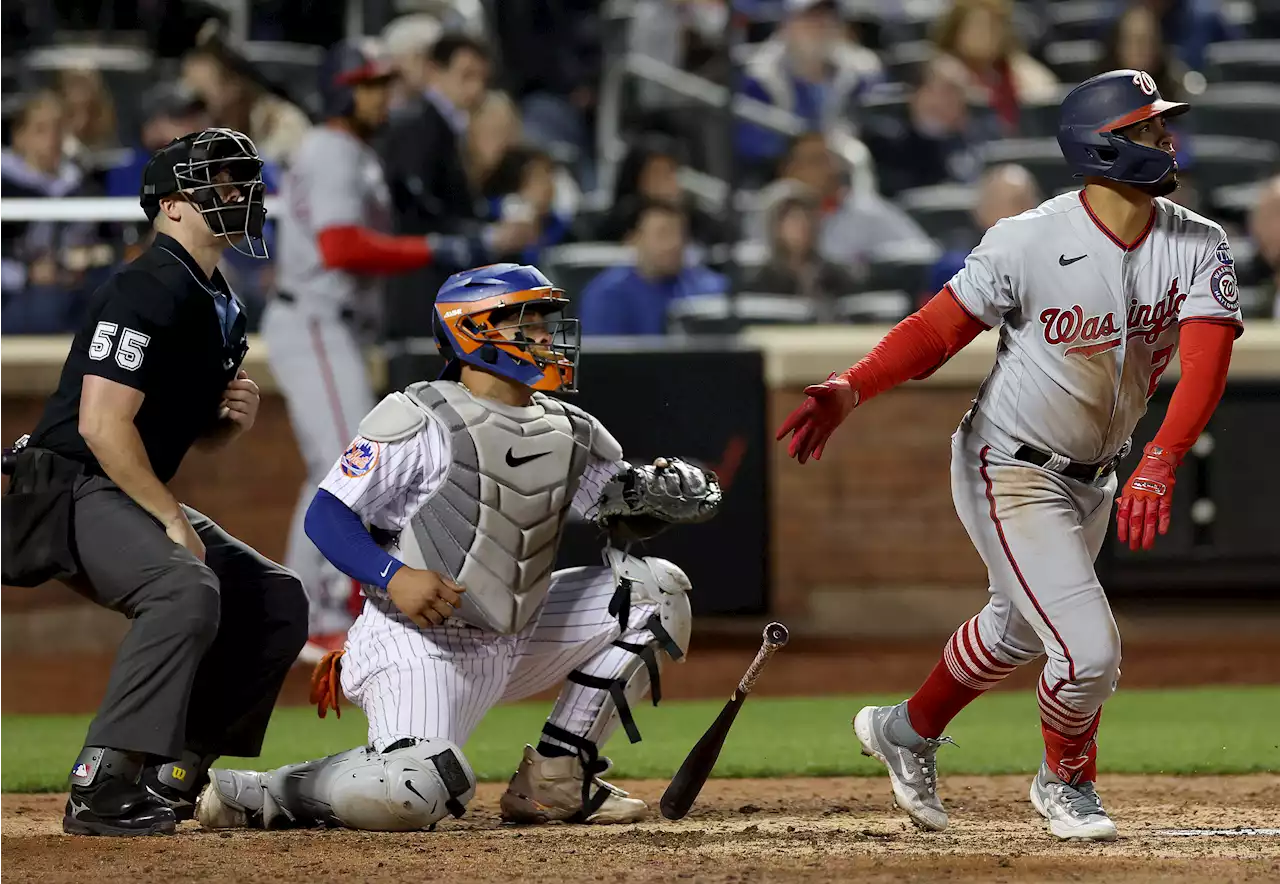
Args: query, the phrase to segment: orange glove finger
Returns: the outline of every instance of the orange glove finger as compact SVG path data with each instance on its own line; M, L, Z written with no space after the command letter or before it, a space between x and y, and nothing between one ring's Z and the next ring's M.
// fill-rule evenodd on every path
M1129 517L1132 504L1132 499L1126 496L1122 496L1119 501L1117 509L1117 540L1122 543L1128 543L1128 533Z
M339 691L340 681L340 660L344 653L343 651L331 651L324 656L313 671L309 701L316 704L318 716L322 719L326 717L328 708L332 707L339 719L341 715Z

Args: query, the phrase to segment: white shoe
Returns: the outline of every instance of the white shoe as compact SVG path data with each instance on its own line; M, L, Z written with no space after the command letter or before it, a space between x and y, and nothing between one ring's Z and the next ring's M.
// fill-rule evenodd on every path
M907 813L915 825L928 831L943 831L948 824L948 816L937 793L936 753L940 745L952 742L949 737L923 738L912 729L904 702L893 706L867 706L858 712L853 722L854 731L862 747L863 755L874 757L884 764L889 774L896 805Z
M603 802L591 815L581 820L583 808L583 783L587 775L578 756L543 757L533 746L526 745L521 764L500 801L502 819L507 822L542 823L553 821L581 821L595 824L635 822L647 817L648 807L642 800L629 797L628 793L599 779L598 775L608 771L608 760L602 759L598 770L589 775L590 793L594 796L601 788L607 792Z
M1049 830L1056 837L1063 840L1080 840L1111 841L1118 837L1117 827L1104 810L1092 782L1071 785L1064 783L1044 764L1033 779L1030 790L1030 800L1039 814L1049 821Z

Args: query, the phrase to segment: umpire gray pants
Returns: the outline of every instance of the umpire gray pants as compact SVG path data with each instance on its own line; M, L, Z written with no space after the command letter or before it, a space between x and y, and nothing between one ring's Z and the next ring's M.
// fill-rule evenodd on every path
M258 756L273 706L285 677L307 637L307 600L297 576L228 534L213 521L187 506L183 509L207 549L204 563L168 537L160 524L108 479L92 478L77 490L73 513L74 537L81 572L70 585L99 605L124 614L134 622L119 649L104 698L87 735L85 746L105 747L174 759L187 749L202 755Z

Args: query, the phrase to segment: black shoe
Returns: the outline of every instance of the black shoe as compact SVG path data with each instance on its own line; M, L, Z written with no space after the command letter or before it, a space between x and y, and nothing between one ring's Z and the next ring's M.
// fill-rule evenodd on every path
M173 810L160 798L152 794L142 785L117 778L108 778L89 787L73 786L65 810L63 829L67 834L121 836L139 836L173 834L176 829L177 821Z
M196 785L196 788L190 792L178 790L165 783L158 777L156 768L148 768L143 771L141 783L149 793L167 805L173 812L178 823L194 819L196 799L203 788L210 781L206 773Z

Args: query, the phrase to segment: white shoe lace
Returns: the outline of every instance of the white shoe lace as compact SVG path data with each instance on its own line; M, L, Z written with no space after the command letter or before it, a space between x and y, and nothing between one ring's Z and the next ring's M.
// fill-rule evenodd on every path
M943 736L938 738L926 738L920 748L915 750L908 750L921 769L924 785L930 795L937 795L936 752L943 743L957 745L953 739L948 736Z

